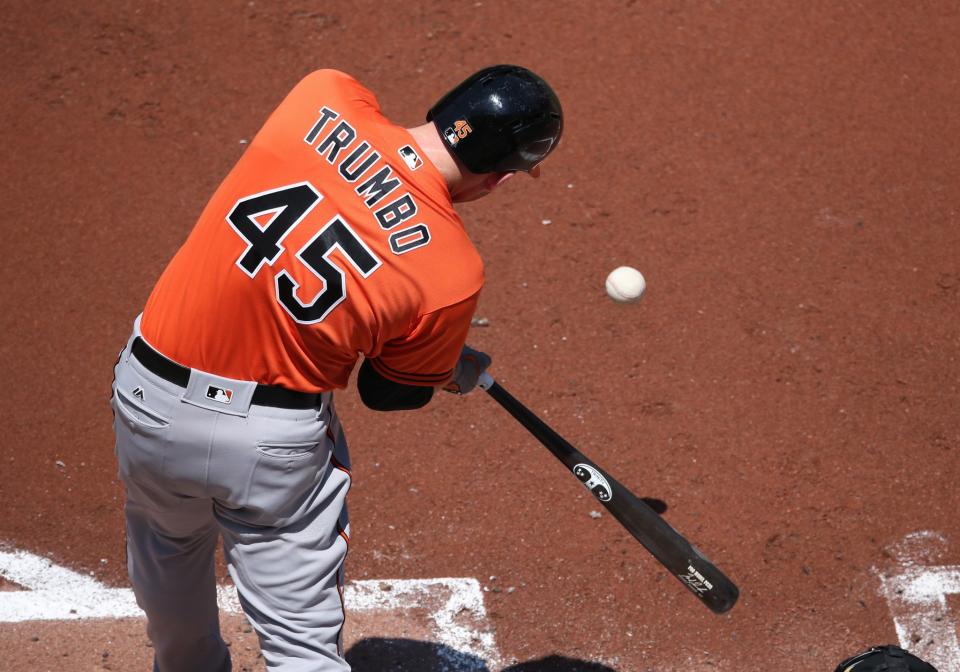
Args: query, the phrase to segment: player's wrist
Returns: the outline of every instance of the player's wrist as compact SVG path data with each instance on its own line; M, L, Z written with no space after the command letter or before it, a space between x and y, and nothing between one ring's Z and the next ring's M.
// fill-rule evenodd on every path
M467 394L475 388L480 375L490 366L492 359L487 354L464 345L459 359L453 370L451 377L441 389L457 394Z

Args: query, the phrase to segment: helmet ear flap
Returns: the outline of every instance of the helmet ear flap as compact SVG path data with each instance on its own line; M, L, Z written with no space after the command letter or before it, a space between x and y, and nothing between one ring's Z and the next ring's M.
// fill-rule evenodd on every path
M478 174L494 172L528 171L543 160L555 146L562 132L562 109L554 92L542 78L521 66L497 65L478 71L442 97L428 112L426 120L434 122L447 148L470 172Z

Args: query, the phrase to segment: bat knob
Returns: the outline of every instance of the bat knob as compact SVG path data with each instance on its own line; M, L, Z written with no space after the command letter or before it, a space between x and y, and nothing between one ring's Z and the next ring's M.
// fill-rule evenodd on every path
M496 381L486 371L482 371L478 378L477 384L480 388L484 390L488 390Z

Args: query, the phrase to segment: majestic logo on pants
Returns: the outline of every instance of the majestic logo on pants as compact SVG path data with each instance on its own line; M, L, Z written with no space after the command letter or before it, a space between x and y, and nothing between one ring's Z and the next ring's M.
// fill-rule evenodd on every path
M576 465L573 470L574 475L602 502L609 502L612 498L612 490L605 476L597 469L590 465L581 463Z
M233 394L233 390L218 387L210 385L205 393L207 398L223 404L228 404L231 402Z

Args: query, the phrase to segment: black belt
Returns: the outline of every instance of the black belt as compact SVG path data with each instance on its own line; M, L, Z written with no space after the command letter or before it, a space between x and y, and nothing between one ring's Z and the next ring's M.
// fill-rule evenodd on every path
M156 375L176 385L186 388L190 378L190 369L174 362L155 350L140 337L135 337L131 352L143 366ZM251 404L283 408L298 409L317 408L321 406L321 394L296 391L279 386L257 384L251 400Z

